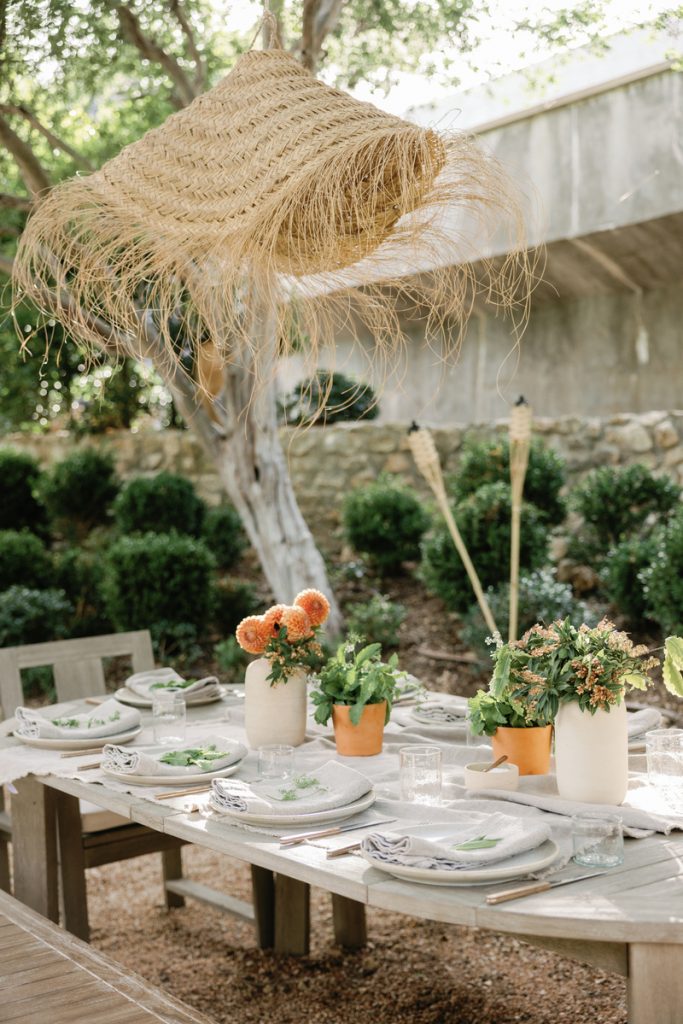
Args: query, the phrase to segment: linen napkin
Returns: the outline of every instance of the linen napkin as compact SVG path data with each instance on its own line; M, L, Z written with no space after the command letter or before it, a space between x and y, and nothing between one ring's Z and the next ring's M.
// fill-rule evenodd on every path
M457 815L460 820L449 822L444 828L448 838L432 840L415 835L401 834L393 832L374 832L364 838L360 849L373 860L418 868L454 871L493 864L537 847L550 838L550 827L547 823L500 813L486 814L463 812Z
M662 715L658 708L652 707L639 710L635 712L628 712L627 717L627 727L629 740L641 737L648 731L659 727L662 720Z
M153 752L146 752L110 744L104 746L101 767L105 770L110 770L129 775L142 775L146 776L161 775L194 775L218 771L243 759L247 754L247 749L238 741L224 737L212 735L204 737L195 747L186 744ZM176 754L196 752L195 763L188 766L164 763L161 759ZM198 751L211 751L212 757L202 759Z
M112 698L97 706L88 712L71 716L57 716L52 708L37 709L18 707L15 712L16 724L15 735L32 738L77 739L103 737L129 731L140 724L140 714L137 709L123 705Z
M212 805L217 811L266 815L277 817L331 810L344 807L370 792L372 788L371 781L355 770L336 761L329 761L319 769L283 780L264 780L252 783L231 779L218 779L212 781Z
M168 692L172 692L182 696L190 702L196 699L218 697L221 693L219 682L216 676L208 676L198 680L187 681L171 668L160 668L130 675L124 683L127 688L140 696L151 700Z

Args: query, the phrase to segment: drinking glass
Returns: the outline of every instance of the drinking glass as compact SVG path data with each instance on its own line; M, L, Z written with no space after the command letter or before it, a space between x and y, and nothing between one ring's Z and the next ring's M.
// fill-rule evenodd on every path
M582 866L604 868L614 867L622 863L624 858L622 818L612 815L574 815L572 819L573 857L574 861Z
M662 793L667 801L673 804L679 809L683 808L683 729L658 729L646 733L646 752L649 784L657 787Z
M258 748L258 765L259 775L265 779L284 779L292 776L294 767L294 747L287 745L265 745Z
M412 746L399 749L400 765L400 784L401 800L424 804L439 804L442 784L442 754L440 748L433 746Z
M166 694L157 696L153 699L152 710L154 743L167 745L185 742L186 716L186 703L184 698L175 694Z

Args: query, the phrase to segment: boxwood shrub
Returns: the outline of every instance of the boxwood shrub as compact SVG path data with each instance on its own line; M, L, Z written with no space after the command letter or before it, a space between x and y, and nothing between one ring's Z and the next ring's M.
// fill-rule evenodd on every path
M27 530L2 530L0 534L0 592L15 585L35 589L41 589L51 587L54 578L52 560L50 555L41 539Z
M153 476L133 478L124 485L114 504L115 523L121 535L151 531L162 534L174 531L196 537L200 535L205 513L205 504L198 496L191 481L179 475L163 471Z
M345 537L356 551L363 553L382 572L391 573L399 570L403 562L418 560L420 556L420 543L431 522L428 514L413 492L394 478L384 476L376 482L351 491L344 500L342 514Z

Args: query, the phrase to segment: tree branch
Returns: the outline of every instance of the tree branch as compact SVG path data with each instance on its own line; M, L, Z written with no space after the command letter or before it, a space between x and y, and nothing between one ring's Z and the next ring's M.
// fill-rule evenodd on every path
M181 5L179 0L170 0L170 10L178 22L186 39L188 52L195 65L194 83L199 91L203 92L207 86L207 69L198 48L192 27Z
M179 98L184 106L189 105L199 93L183 69L175 58L143 33L135 13L126 4L118 4L116 8L123 38L137 48L142 57L160 65L169 76L176 87Z
M51 187L51 182L45 170L30 146L19 137L4 118L0 115L0 141L11 154L18 168L29 193L34 197Z
M24 211L30 210L33 204L32 199L25 197L4 193L0 193L0 209L16 209Z
M327 35L334 30L346 0L304 0L302 20L302 33L300 49L300 58L303 65L311 72L315 72L321 54L322 46Z
M58 149L70 156L76 164L89 172L95 170L94 165L86 158L71 146L59 137L40 121L36 115L25 106L18 104L0 104L0 115L16 115L21 117L44 137L53 149Z

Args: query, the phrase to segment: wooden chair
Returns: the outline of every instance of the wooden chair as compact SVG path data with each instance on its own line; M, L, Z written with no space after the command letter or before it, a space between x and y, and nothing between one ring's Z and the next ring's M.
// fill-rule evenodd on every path
M87 942L89 935L85 874L85 869L149 853L161 852L166 905L171 907L184 905L184 897L166 886L182 878L181 841L154 831L91 805L58 799L57 812L61 886L65 928ZM16 707L24 703L21 679L21 669L48 666L52 668L58 702L103 695L106 691L102 658L124 656L131 658L133 671L138 672L155 668L150 635L147 630L0 649L0 719L13 715ZM0 790L0 888L10 892L8 845L11 838L11 821L2 804L2 794Z

